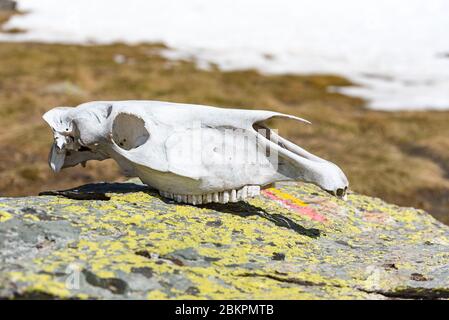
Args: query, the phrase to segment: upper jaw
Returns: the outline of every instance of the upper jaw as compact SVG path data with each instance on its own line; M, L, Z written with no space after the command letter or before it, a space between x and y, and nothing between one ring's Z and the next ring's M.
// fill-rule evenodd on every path
M66 151L63 145L61 148L56 140L52 146L49 157L49 164L51 168L54 172L59 172L62 168L63 167L66 155Z
M63 168L66 156L67 150L71 150L74 146L74 142L72 137L68 135L62 134L54 130L54 142L51 149L49 157L49 164L51 168L54 172L59 172Z

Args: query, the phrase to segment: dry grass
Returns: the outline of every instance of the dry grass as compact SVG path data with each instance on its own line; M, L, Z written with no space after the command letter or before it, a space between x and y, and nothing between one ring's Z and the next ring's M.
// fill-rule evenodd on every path
M15 14L15 12L13 11L1 11L0 9L0 26L7 22L11 17L11 16Z
M27 13L23 11L1 11L0 9L0 33L5 33L16 34L26 32L26 30L19 28L5 28L4 24L6 24L12 16L17 15L22 15Z
M398 204L423 208L429 211L442 221L449 222L449 112L407 112L389 113L370 111L363 108L363 101L327 91L328 86L349 85L349 81L335 76L264 76L255 71L227 72L198 70L191 62L168 62L158 54L161 45L148 45L128 46L117 44L106 46L76 46L23 43L2 43L0 49L0 195L26 195L49 189L70 187L92 181L122 179L115 164L110 161L99 163L89 162L87 168L70 168L55 176L47 166L47 156L52 139L50 131L41 119L41 115L54 106L63 105L73 106L89 100L149 99L251 108L272 109L300 116L313 121L312 127L288 122L279 127L281 133L315 153L339 164L348 175L353 189L359 192L379 197ZM124 63L116 63L119 54Z

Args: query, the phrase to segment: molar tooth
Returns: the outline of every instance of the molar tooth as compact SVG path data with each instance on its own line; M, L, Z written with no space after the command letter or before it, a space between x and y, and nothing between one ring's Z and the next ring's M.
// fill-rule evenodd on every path
M257 190L256 186L252 186L252 195L254 198L257 194Z
M259 195L260 193L260 187L258 186L253 186L253 195L254 197Z
M214 192L213 195L213 202L217 202L217 204L220 200L220 197L219 192Z
M203 196L201 195L197 195L193 197L196 197L196 204L200 205L203 204L203 200L202 202Z
M230 196L229 195L229 191L223 191L223 203L228 203L229 201Z
M242 191L242 196L241 194L242 200L245 200L247 198L248 194L248 188L249 187L245 186L241 189Z
M232 189L230 193L230 202L237 202L237 191L234 189Z
M206 197L207 204L208 203L212 202L212 194L207 194Z
M185 201L186 203L193 204L193 200L192 195L186 195L185 197Z
M260 195L260 186L248 186L248 196L250 197L254 197Z
M248 194L247 190L247 186L243 186L242 188L237 191L237 199L240 200L245 200L247 198Z
M238 190L237 190L236 194L237 200L243 200L242 197L242 192L243 188L242 188Z
M252 186L253 188L253 192L252 190L253 197L261 195L260 194L260 186Z
M181 195L177 194L175 194L174 197L175 201L178 202L182 202L182 198Z

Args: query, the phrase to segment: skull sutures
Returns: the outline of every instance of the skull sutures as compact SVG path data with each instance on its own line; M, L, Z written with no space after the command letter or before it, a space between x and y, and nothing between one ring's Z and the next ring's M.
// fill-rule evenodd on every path
M115 159L126 176L137 176L145 183L159 190L161 195L179 202L195 204L236 202L259 194L260 189L278 181L303 181L313 183L332 194L345 199L348 183L347 178L339 167L308 152L280 136L266 125L267 121L274 118L286 118L308 123L305 119L270 111L231 109L153 101L103 101L86 103L75 107L57 107L45 113L43 117L53 130L54 140L48 162L55 172L93 160Z

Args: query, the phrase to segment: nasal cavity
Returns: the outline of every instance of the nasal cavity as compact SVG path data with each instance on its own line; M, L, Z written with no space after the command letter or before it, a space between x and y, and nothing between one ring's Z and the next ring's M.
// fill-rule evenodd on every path
M344 196L346 189L340 189L342 188L338 189L337 188L336 194L339 198L340 197Z
M127 150L134 149L142 145L149 139L150 135L148 131L145 127L145 123L144 120L134 115L125 113L120 113L115 117L112 128L112 134L114 142L121 148Z

